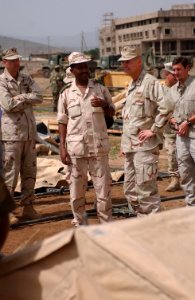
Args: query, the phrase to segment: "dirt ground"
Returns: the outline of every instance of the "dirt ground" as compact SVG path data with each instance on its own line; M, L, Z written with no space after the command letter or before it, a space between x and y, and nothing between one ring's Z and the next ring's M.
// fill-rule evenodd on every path
M2 252L8 254L12 253L28 244L32 244L34 241L39 240L52 235L56 233L72 227L70 218L65 220L56 220L35 225L25 226L15 229L10 229L10 231ZM39 214L43 217L58 215L67 212L71 212L69 202L69 194L61 196L57 196L37 197L35 203L35 207ZM119 152L120 136L110 136L111 149L110 158L110 163L111 169L123 169L123 158ZM158 183L159 191L162 198L183 195L183 191L171 192L166 192L165 190L170 180L169 178L159 178ZM118 204L126 202L124 197L122 184L112 186L112 196L113 204ZM46 99L42 105L43 108L48 108L48 111L40 110L39 112L35 111L36 119L40 121L44 117L55 117L55 113L51 112L50 113L52 104L50 99ZM180 199L178 200L162 201L161 206L161 211L177 208L185 205L184 200ZM49 86L49 80L38 76L33 76L41 87L45 98L52 94ZM86 192L86 210L90 209L94 207L95 194L93 188ZM159 172L167 172L167 160L165 151L163 149L160 154L159 165ZM26 70L31 74L35 74L40 67L40 63L27 65ZM99 224L97 217L93 216L88 218L88 224ZM21 208L17 201L16 215L21 216ZM114 216L114 221L124 218L115 216Z

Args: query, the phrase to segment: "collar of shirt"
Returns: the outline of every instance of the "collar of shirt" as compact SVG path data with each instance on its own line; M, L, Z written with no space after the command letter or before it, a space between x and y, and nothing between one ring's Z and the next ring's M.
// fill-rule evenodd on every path
M73 92L77 92L80 96L81 92L76 83L76 79L74 78L71 85L71 91ZM86 87L84 98L88 93L90 87L91 89L94 85L90 79L88 81L88 85Z
M187 87L190 85L194 78L193 77L189 75L184 83L182 85L180 82L176 83L177 87L177 91L182 95Z
M4 72L4 73L6 80L12 82L10 81L18 82L16 83L21 82L22 78L21 79L21 75L19 72L17 80L11 76L11 75L5 67Z
M146 73L145 69L144 71L143 69L139 76L137 80L136 81L132 81L132 82L128 89L128 94L127 92L128 96L132 90L133 91L137 86L141 86L143 80Z

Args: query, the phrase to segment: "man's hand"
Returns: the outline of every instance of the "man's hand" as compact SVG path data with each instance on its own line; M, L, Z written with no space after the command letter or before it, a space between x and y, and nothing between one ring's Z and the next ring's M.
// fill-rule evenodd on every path
M94 107L102 107L103 108L107 106L107 100L106 102L103 98L96 96L95 95L93 99L91 99L91 105Z
M13 99L17 101L22 101L26 100L26 97L22 94L20 94L13 97Z
M189 132L189 126L187 121L185 121L181 123L178 127L178 135L181 136L187 136Z
M178 132L178 128L179 128L175 118L172 117L169 121L170 124L172 129Z
M60 155L62 163L66 165L70 165L71 164L71 160L69 155L65 147L60 147Z
M138 135L138 137L140 141L141 142L143 143L144 141L154 136L156 134L149 129L144 129L146 130L141 130Z

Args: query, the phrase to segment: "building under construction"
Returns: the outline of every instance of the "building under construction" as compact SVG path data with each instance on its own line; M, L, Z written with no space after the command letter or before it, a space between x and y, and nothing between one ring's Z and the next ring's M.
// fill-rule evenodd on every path
M114 18L113 13L108 13L104 15L104 20L99 32L100 44L100 57L116 54L120 54L121 49L126 45L137 45L141 47L142 52L144 52L152 46L155 55L188 55L195 56L195 4L182 4L180 5L173 5L170 10L165 10L161 9L158 11L141 15L117 19Z

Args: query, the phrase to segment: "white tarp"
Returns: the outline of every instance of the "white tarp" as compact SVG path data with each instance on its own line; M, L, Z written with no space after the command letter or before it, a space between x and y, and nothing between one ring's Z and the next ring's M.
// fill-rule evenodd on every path
M5 300L77 300L119 300L166 300L170 299L179 300L195 300L195 264L194 260L195 254L195 208L180 208L144 218L119 221L104 225L82 226L76 229L67 230L5 258L0 261L0 299Z

